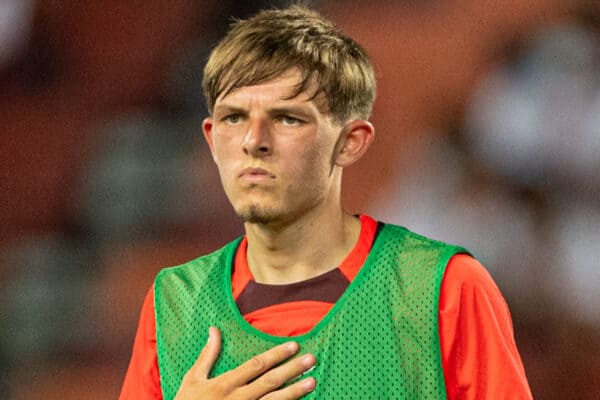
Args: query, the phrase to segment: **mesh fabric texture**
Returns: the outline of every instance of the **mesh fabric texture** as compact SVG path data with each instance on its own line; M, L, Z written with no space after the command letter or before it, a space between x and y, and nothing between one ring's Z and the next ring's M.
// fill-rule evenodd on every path
M300 344L300 354L313 353L318 364L304 376L314 376L317 382L315 390L303 398L315 399L445 399L445 394L438 329L438 307L441 282L447 263L454 254L467 252L462 248L431 240L394 225L384 225L363 267L344 293L325 317L306 334L292 338ZM221 353L210 375L217 376L238 366L250 358L290 339L263 333L245 321L235 305L231 289L231 274L234 254L240 239L215 252L180 266L163 270L155 280L155 299L158 361L164 400L173 399L184 375L194 363L207 340L208 327L215 326L220 329L223 341Z

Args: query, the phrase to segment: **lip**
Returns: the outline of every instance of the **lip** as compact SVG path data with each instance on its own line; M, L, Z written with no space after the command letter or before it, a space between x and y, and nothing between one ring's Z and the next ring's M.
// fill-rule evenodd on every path
M262 168L250 167L242 170L238 176L241 179L245 181L254 183L267 181L275 178L275 175L268 171Z

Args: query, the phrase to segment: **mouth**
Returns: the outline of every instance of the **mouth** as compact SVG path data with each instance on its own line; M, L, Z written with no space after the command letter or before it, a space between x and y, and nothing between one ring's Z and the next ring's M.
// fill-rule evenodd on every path
M247 168L241 171L238 177L244 181L251 183L255 183L268 181L275 178L275 175L267 170L260 168L255 168Z

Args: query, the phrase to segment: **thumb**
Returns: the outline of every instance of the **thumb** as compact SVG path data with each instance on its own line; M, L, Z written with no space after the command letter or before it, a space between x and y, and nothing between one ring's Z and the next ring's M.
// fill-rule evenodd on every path
M195 364L195 375L197 379L206 380L213 366L219 355L221 348L221 338L220 331L215 327L209 327L209 337L207 342L200 354Z

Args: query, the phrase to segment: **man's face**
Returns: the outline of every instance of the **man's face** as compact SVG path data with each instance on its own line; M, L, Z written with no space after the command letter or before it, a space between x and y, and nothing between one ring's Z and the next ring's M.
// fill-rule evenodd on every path
M312 209L339 203L339 192L341 169L335 165L336 144L343 126L335 123L329 113L322 113L322 97L310 100L311 90L289 99L300 79L298 71L290 71L270 81L253 86L244 87L216 100L212 117L207 118L203 124L203 130L218 168L225 191L236 212L245 222L267 224L280 224L292 221Z

